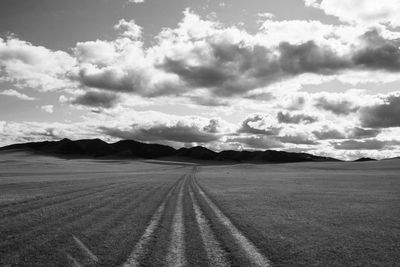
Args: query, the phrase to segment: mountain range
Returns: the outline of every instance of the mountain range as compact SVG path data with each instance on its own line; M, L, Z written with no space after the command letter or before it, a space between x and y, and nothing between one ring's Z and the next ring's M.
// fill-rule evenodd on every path
M197 146L189 148L184 148L176 149L169 146L157 144L149 144L131 140L122 140L115 143L107 143L99 139L91 139L75 140L63 139L58 141L31 142L11 145L0 148L0 150L25 150L48 155L52 155L66 157L82 157L110 159L114 158L135 159L157 159L184 160L191 161L195 160L210 161L259 163L277 163L296 162L319 161L340 161L334 158L317 156L305 153L297 153L271 150L259 151L241 151L227 150L219 152L213 151L201 146Z

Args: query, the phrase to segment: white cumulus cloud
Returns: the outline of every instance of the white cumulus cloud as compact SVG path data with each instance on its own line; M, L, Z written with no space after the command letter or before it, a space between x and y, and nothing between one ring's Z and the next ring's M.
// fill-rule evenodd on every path
M347 22L371 25L383 23L384 24L389 24L395 27L400 26L400 19L399 15L400 11L400 2L397 0L381 0L379 1L371 0L305 0L305 5L318 8L324 11L326 14L336 16L341 20Z
M67 53L62 51L53 51L41 46L36 46L28 42L20 40L12 36L5 39L0 38L0 73L4 77L3 79L13 82L20 87L31 87L46 91L54 89L66 87L68 84L68 79L65 77L75 64L75 59Z
M36 98L28 96L28 95L21 93L13 89L8 89L0 92L0 95L12 96L17 98L23 100L31 101L36 99Z
M45 106L41 106L41 109L46 112L49 113L53 113L54 111L54 105L43 105Z

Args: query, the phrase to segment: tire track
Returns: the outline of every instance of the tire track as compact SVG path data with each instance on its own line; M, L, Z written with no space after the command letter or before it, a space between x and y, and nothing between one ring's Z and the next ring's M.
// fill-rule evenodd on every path
M212 231L210 227L210 223L201 210L196 198L192 190L191 186L189 186L189 192L195 214L196 221L199 227L202 240L204 247L206 251L210 266L223 267L230 266L226 258L226 252L222 250L220 245Z
M186 266L185 249L184 235L185 233L184 229L183 210L183 190L187 183L187 176L185 176L184 180L180 187L176 206L173 220L171 238L169 246L168 253L166 257L166 266L177 267Z
M246 255L246 256L253 266L261 266L266 267L272 265L269 259L268 259L262 254L258 250L254 244L242 233L235 227L228 217L224 215L221 211L211 200L204 192L201 188L197 183L195 177L191 177L194 185L194 189L196 190L216 216L221 224L228 230L236 242L237 244Z
M96 264L99 263L99 259L98 258L83 242L74 235L72 235L72 237L77 245L80 249L86 256L90 261Z
M141 265L141 261L145 258L149 251L149 245L152 240L154 232L158 227L160 223L163 213L164 215L165 208L171 197L173 192L178 186L180 183L182 187L182 179L180 179L169 191L163 201L152 216L149 223L140 239L136 244L133 250L126 261L122 266L125 267L135 267Z

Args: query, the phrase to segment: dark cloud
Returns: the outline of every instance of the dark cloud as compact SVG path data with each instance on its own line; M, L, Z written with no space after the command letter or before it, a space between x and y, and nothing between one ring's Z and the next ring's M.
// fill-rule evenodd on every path
M165 57L158 67L164 71L178 75L188 88L208 88L216 94L227 96L244 93L265 84L268 80L275 79L276 74L280 72L279 64L271 51L265 47L259 46L249 47L238 44L231 44L224 42L217 43L206 40L211 51L211 56L205 58L202 54L204 51L196 47L191 47L191 51L185 56L177 58ZM191 58L199 58L200 62L196 64L191 63Z
M365 33L361 38L363 45L362 49L358 49L353 53L352 59L355 65L370 69L378 69L390 71L400 71L400 52L399 48L400 44L400 39L390 40L385 39L381 36L379 34L377 30L372 30Z
M351 66L351 62L344 58L340 57L328 47L319 46L312 41L309 41L303 44L294 45L284 42L279 45L279 51L281 55L279 59L280 66L284 73L292 75L306 73L333 74L337 71L347 68Z
M229 104L229 102L222 98L215 97L201 96L193 96L189 97L192 102L199 105L212 107L223 106L228 106Z
M291 44L287 42L282 42L275 49L257 45L252 45L235 44L224 41L217 42L205 38L206 46L211 52L204 56L204 50L193 45L186 56L176 57L165 57L158 67L164 71L178 75L186 84L190 88L210 88L215 94L227 96L244 93L253 89L265 86L278 81L306 73L312 73L326 75L332 75L348 69L361 69L365 68L378 70L395 71L400 70L400 52L399 47L400 41L384 39L377 31L370 31L361 36L363 46L354 48L348 55L340 55L327 46L321 46L312 41L300 44ZM198 59L194 65L191 57Z
M339 139L345 139L346 137L347 136L343 133L342 133L335 129L323 128L325 129L323 129L319 131L313 131L314 136L318 139L320 140Z
M84 68L79 71L79 75L74 79L78 79L83 85L94 88L112 90L110 91L127 92L133 92L138 93L142 92L145 85L144 75L141 75L140 72L130 71L126 71L122 72L117 68L105 67L95 71L90 71Z
M90 91L78 97L71 101L72 104L93 107L106 108L110 108L112 107L118 102L119 98L116 94L113 93L103 92Z
M375 137L382 131L378 129L366 129L358 127L355 127L350 131L349 138L356 138L354 139L362 138L366 138Z
M314 136L318 139L320 140L339 139L344 139L346 138L345 134L335 129L324 129L320 131L313 131Z
M182 82L175 79L161 78L160 77L164 77L165 73L155 72L151 65L141 67L133 66L117 66L105 66L94 69L86 67L82 67L77 74L71 74L70 79L80 82L83 86L117 92L131 93L147 97L154 97L168 95L176 95L183 91ZM155 79L159 77L161 81Z
M355 140L347 140L342 142L338 142L332 143L335 149L348 150L379 150L385 148L389 146L399 145L400 143L400 142L396 141L383 141L375 139L370 139L361 141Z
M345 139L349 138L354 139L360 139L367 138L376 137L381 131L377 129L367 129L358 127L354 127L354 128L349 129L344 132L340 132L339 130L335 129L325 128L321 130L317 131L313 131L314 136L318 139L320 140L339 139Z
M346 100L339 100L341 101L331 100L324 97L319 97L321 98L316 99L315 107L329 111L337 115L347 115L351 113L355 112L360 108L350 101Z
M208 125L204 126L203 129L205 132L214 133L218 133L219 131L220 124L218 120L216 119L211 119Z
M205 57L200 54L205 52L194 46L187 56L177 58L165 57L158 67L164 71L178 75L186 84L189 88L210 88L215 94L227 96L244 93L253 89L268 85L284 78L288 78L305 73L332 74L341 69L349 67L351 63L346 59L339 57L328 47L319 46L312 41L303 44L295 45L284 42L280 44L276 50L272 50L265 47L256 45L252 46L245 46L241 44L231 44L224 42L214 42L208 41L208 48L212 51L211 58L205 58L203 62L192 64L190 57L195 57L201 60Z
M361 109L361 114L360 119L363 127L378 128L396 127L400 127L400 95L391 95L384 100L386 101L382 104L379 104Z
M163 64L159 66L164 70L178 75L180 78L192 87L200 88L209 87L222 87L225 83L231 79L235 78L234 73L230 74L228 70L223 66L225 62L217 61L213 64L205 65L200 65L192 66L186 63L184 59L174 60L169 58L165 58Z
M273 125L272 118L259 114L254 114L244 120L241 124L241 126L238 131L240 133L258 134L269 135L276 135L280 132L280 128L277 127Z
M131 139L143 141L171 141L187 143L197 142L198 143L205 143L218 140L221 136L212 131L216 129L209 129L211 131L207 131L203 129L196 125L189 125L181 122L177 122L176 124L172 125L160 124L154 125L147 127L134 124L128 129L121 130L113 128L105 127L100 127L99 130L105 134L110 136L119 138L124 139Z
M297 124L304 123L306 124L316 122L318 119L316 117L307 115L305 114L297 114L291 115L290 113L286 112L287 113L282 112L278 112L277 117L277 118L280 123Z

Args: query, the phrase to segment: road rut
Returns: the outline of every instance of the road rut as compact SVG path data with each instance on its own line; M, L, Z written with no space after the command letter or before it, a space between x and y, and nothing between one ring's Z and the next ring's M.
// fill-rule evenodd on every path
M199 185L195 176L198 168L194 166L187 174L182 177L170 190L151 218L146 229L126 261L121 265L125 267L138 266L218 266L222 267L241 265L234 260L239 257L244 258L241 262L247 262L249 266L272 266L271 262L232 222L219 208ZM233 244L226 244L228 239L221 237L222 233L217 230L222 228L228 234L230 239L234 240ZM192 260L191 255L197 254L204 254L196 257L202 259L202 262ZM191 210L184 209L183 201L190 201L191 205L187 205ZM188 247L197 247L196 251L189 251ZM235 246L234 251L227 248L231 246ZM240 251L239 255L233 255L236 251ZM197 242L198 244L191 244L187 242ZM200 238L194 237L198 233ZM212 212L214 219L210 218ZM219 228L214 225L219 224Z

